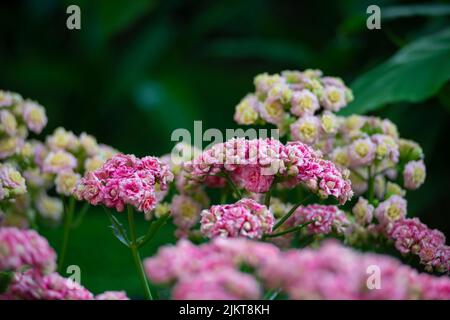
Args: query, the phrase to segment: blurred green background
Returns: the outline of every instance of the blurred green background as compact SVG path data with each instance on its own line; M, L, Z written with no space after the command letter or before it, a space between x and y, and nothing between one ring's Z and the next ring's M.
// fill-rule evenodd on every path
M203 120L203 128L236 128L233 119L234 107L245 94L253 90L253 77L260 72L277 72L288 69L320 68L328 75L341 76L354 90L356 100L345 112L368 113L387 117L398 125L401 135L419 142L424 148L428 170L427 183L418 191L409 193L409 214L418 216L430 226L450 233L449 163L448 140L450 136L450 6L448 2L380 1L293 1L245 0L201 1L88 0L82 1L31 0L27 1L2 1L0 5L0 88L19 92L25 97L33 98L46 107L50 122L44 134L50 133L59 125L78 133L85 131L96 136L100 142L112 145L121 151L138 155L159 155L169 152L173 144L170 140L171 132L177 128L193 129L193 120ZM82 272L82 284L97 293L106 290L125 289L132 296L140 296L140 288L129 252L110 233L108 220L102 211L94 209L90 211L82 226L73 232L69 250L68 263L80 265ZM366 9L371 3L381 6L382 21L381 30L367 30L366 25ZM81 9L81 30L67 30L66 25L66 7L77 3ZM144 249L143 256L149 256L160 243L173 241L171 226L167 226L159 242ZM61 229L43 230L55 248L60 248ZM145 229L143 218L139 226Z

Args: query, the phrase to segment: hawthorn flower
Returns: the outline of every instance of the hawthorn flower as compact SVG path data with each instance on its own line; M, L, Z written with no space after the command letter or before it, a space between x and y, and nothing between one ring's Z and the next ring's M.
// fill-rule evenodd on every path
M270 233L274 224L274 219L273 215L268 208L251 199L244 199L243 199L234 204L222 205L216 205L207 210L203 210L201 214L201 230L203 234L210 238L218 236L227 237L237 237L241 236L245 237L258 239L262 237L264 233Z
M414 190L420 187L424 183L426 175L426 171L425 166L423 160L417 161L411 161L407 163L403 171L404 187L410 190Z
M34 230L22 230L11 227L2 227L0 230L0 271L18 271L27 266L43 272L52 272L55 268L56 255L52 248L49 245L46 239L42 237Z
M259 109L259 102L256 96L250 94L243 98L237 106L235 112L234 116L234 120L239 124L250 125L255 123L259 117L258 111Z
M392 223L396 221L405 217L407 210L407 203L405 199L397 195L393 195L388 199L380 203L378 207L375 210L375 215L381 225L388 226Z
M63 171L75 169L77 165L77 161L75 157L70 153L63 150L59 150L55 151L51 151L46 157L43 164L43 171L51 173L58 173Z
M37 103L32 101L28 100L24 102L23 109L23 118L29 130L37 134L39 134L47 124L47 117L44 108Z

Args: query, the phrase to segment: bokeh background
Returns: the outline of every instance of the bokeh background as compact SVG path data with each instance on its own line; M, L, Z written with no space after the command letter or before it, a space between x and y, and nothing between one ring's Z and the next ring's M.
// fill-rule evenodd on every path
M0 5L0 88L18 92L41 103L47 110L49 124L44 134L49 134L59 125L78 133L85 131L96 136L100 142L112 145L121 151L138 155L161 155L170 151L173 145L169 137L175 128L193 129L193 120L203 120L203 128L235 128L232 118L235 106L246 93L253 90L253 77L260 72L276 73L286 69L320 68L328 75L341 76L354 90L355 100L344 112L367 113L387 117L397 124L402 136L418 141L425 151L428 176L425 185L417 191L408 193L410 215L419 217L430 226L450 234L450 156L449 152L450 116L450 5L446 2L317 0L312 1L226 0L217 1L145 0L86 0L82 1L30 0L26 1L2 1ZM80 265L82 273L82 284L95 292L124 289L132 296L140 296L140 288L129 252L111 236L108 219L101 210L92 209L80 228L75 230L69 246L68 264ZM371 3L381 6L382 21L381 30L367 30L366 25L366 9ZM77 3L81 9L81 30L67 30L66 25L66 7ZM151 255L159 244L174 241L170 224L156 243L144 249L143 256ZM61 240L61 229L42 229L57 251ZM145 230L144 219L139 219L140 227Z

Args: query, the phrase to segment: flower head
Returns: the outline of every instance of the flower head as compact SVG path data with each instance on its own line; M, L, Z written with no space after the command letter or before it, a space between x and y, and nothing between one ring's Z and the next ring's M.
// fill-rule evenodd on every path
M207 210L203 210L201 214L201 229L202 233L211 238L219 236L226 237L238 237L240 236L259 239L266 233L271 232L274 222L274 217L268 208L251 199L244 198L236 203L227 205L216 205Z

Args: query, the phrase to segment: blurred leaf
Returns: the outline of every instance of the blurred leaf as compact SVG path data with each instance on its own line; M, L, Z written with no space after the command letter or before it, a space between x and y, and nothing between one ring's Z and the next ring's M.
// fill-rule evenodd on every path
M443 16L450 15L450 5L442 4L424 4L412 5L390 6L384 6L379 4L381 11L381 17L382 21L394 20L400 18L416 17L419 16L426 17ZM367 5L358 8L353 14L346 18L344 22L338 28L340 33L344 33L346 34L366 29L366 23L368 15L365 10Z
M391 20L398 18L417 16L433 16L450 15L450 5L442 4L419 4L417 5L407 5L387 7L381 10L382 19Z
M419 102L435 94L450 77L450 29L445 30L430 36L425 37L413 42L403 48L391 58L379 66L363 75L353 82L352 86L355 96L355 100L348 107L343 110L342 114L363 113L378 109L389 103L403 102Z

